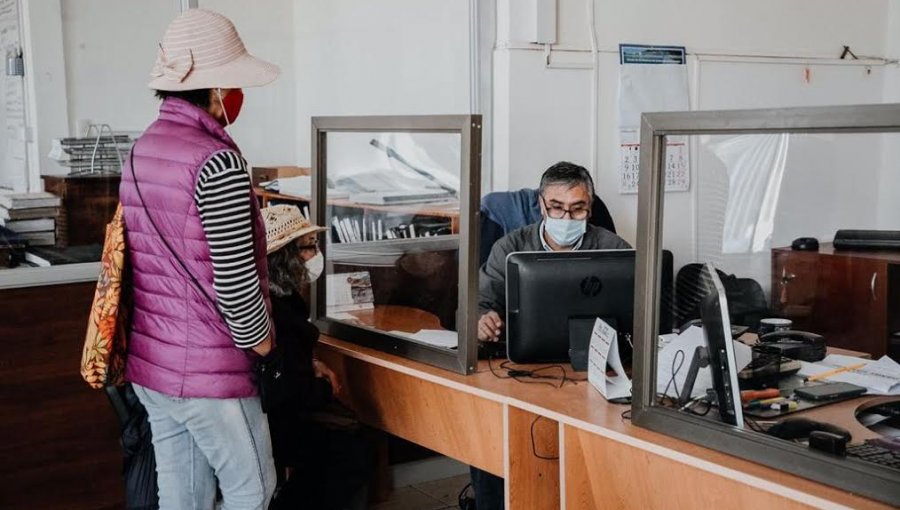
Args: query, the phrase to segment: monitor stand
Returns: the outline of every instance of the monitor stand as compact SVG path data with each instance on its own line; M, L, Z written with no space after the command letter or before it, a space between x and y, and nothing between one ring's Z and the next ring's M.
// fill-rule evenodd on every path
M703 346L697 346L694 352L684 384L684 386L678 400L679 408L687 405L691 400L691 395L700 368L704 368L709 366L709 357L707 347Z

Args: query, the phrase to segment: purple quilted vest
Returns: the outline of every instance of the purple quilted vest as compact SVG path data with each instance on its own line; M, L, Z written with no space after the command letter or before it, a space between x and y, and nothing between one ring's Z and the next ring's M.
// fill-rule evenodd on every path
M223 150L237 150L236 145L216 120L205 111L183 100L170 98L162 103L159 117L144 133L134 147L134 169L146 210L138 197L130 165L123 170L119 196L124 209L127 250L133 273L134 306L126 367L126 379L165 394L177 397L239 398L257 395L252 369L255 353L236 348L227 326L213 304L197 288L168 250L147 215L151 214L160 232L210 298L215 299L210 251L194 200L199 171L210 157ZM254 227L256 265L267 307L271 311L268 290L265 232L257 201L252 195L246 198L252 203L256 223Z

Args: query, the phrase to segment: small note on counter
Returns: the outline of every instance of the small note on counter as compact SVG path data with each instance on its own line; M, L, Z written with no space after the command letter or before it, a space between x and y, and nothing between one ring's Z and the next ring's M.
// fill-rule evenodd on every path
M597 318L592 333L589 350L588 380L607 400L614 399L626 398L631 396L631 382L626 374L619 355L617 341L617 333L615 329L603 320ZM607 364L617 374L611 377L607 375Z

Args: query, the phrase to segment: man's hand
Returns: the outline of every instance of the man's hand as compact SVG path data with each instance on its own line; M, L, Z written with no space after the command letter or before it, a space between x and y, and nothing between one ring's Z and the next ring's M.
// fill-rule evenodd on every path
M327 378L331 385L334 397L340 393L342 388L336 375L325 363L314 359L313 364L314 374L316 378Z
M253 351L261 356L266 357L272 349L272 340L270 335L262 342L251 348Z
M495 342L500 340L501 330L503 323L498 313L494 311L490 311L481 316L478 323L478 340Z

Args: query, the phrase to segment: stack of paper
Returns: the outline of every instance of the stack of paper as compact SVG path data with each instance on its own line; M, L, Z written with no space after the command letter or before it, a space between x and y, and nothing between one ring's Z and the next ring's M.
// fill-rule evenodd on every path
M440 330L432 330L424 329L414 333L410 333L399 331L390 331L389 334L409 338L416 341L430 345L443 348L454 349L458 348L458 334L456 331Z
M296 176L294 177L284 177L261 184L265 189L283 194L307 199L312 196L312 189L311 176ZM329 198L338 199L349 197L349 193L332 188L328 188L327 193Z
M60 198L50 193L44 192L24 193L0 190L0 226L3 226L16 233L31 246L53 246L56 241L55 231L56 227L56 219L61 202Z
M801 368L798 374L805 377L812 376L843 367L865 363L864 367L839 373L822 379L822 381L848 383L867 388L868 394L877 395L900 395L900 364L885 355L877 361L848 356L833 354L816 363L801 362Z

